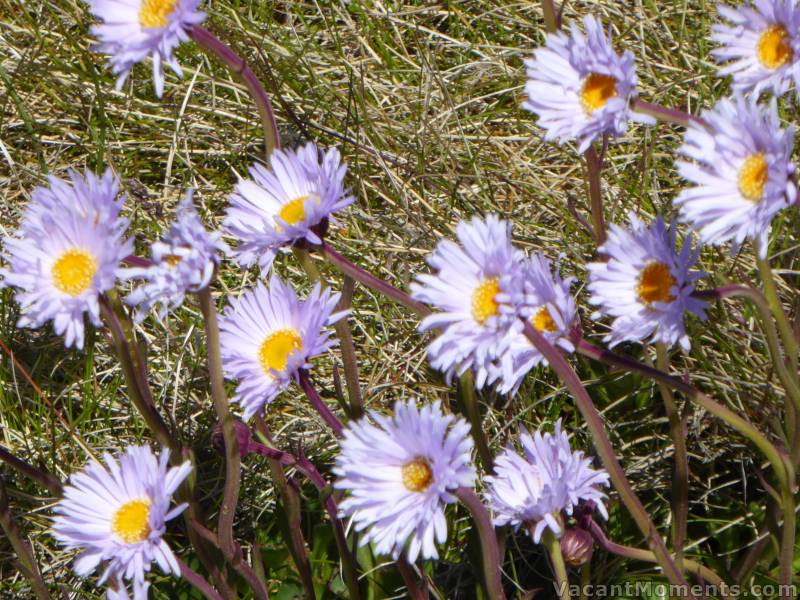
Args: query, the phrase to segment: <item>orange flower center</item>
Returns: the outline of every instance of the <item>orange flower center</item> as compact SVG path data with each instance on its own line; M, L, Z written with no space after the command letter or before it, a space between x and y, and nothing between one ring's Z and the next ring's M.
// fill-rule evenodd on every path
M496 277L485 280L474 289L472 296L472 316L479 324L483 325L490 316L496 316L499 312L499 306L494 297L500 292L499 278Z
M666 264L659 262L651 262L641 272L636 289L637 294L641 302L648 306L654 302L670 302L675 299L670 290L676 285L676 280L672 275L669 268Z
M417 458L403 466L401 471L403 484L410 492L421 492L428 488L432 481L433 477L433 473L427 460L423 458Z
M608 75L596 73L590 73L584 80L580 94L580 99L582 107L587 114L591 114L605 105L609 99L618 95L616 86L618 81L615 78Z
M738 184L739 190L743 197L753 202L757 202L762 199L765 185L768 181L769 169L766 161L763 152L759 152L748 157L743 163L738 174Z
M264 371L268 376L272 375L271 370L280 371L285 369L287 364L289 355L294 351L302 349L302 339L298 332L294 329L287 328L275 331L268 336L263 342L259 350L259 361Z
M778 68L791 61L793 57L793 53L788 32L783 26L775 24L769 27L762 32L756 45L756 53L759 61L763 67L773 70Z
M557 326L547 306L541 306L531 320L532 323L535 329L540 332L546 332L551 333L557 331Z

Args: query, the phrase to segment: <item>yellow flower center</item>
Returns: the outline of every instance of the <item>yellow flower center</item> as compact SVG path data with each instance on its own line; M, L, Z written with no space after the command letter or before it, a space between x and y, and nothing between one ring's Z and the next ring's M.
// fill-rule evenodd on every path
M499 308L498 304L495 300L495 296L500 292L499 278L490 278L482 282L474 291L472 295L472 316L479 324L483 325L490 316L494 316L498 314Z
M789 35L784 27L776 24L769 27L762 32L756 45L756 54L762 66L768 69L777 69L793 59L793 55Z
M294 351L302 349L302 340L299 334L296 330L287 328L275 331L266 338L259 349L259 361L265 373L271 377L271 370L281 371L285 369L288 360L288 356Z
M421 492L428 488L431 483L433 478L433 474L428 461L424 458L417 458L401 467L402 481L407 490L414 492Z
M582 107L587 114L591 114L605 105L609 99L618 95L616 87L617 81L615 78L608 75L596 73L590 73L585 79L582 86L580 97Z
M557 331L557 327L548 308L545 306L541 306L531 320L532 323L535 329L540 332L546 332L551 333Z
M650 262L642 271L640 275L636 290L638 297L644 304L649 305L654 302L671 302L674 298L670 291L672 287L676 285L676 280L672 275L669 268L666 264L659 262Z
M301 221L305 216L304 204L309 195L303 195L289 202L282 207L278 214L279 217L286 223L290 225L294 225Z
M92 254L84 250L75 248L66 251L56 260L51 269L51 273L54 286L60 291L71 296L76 297L89 288L97 271L97 260Z
M738 174L738 184L739 190L743 197L753 202L757 202L762 199L765 185L768 181L769 169L763 153L759 152L748 157L743 163Z
M160 28L166 26L168 17L175 7L177 0L143 0L139 12L139 21L141 26L145 28Z
M178 266L182 259L181 255L170 254L163 257L164 262L166 262L169 268L173 269Z
M141 542L147 539L150 532L149 522L150 504L150 499L136 499L128 502L122 505L115 513L112 520L112 532L126 543L131 544Z

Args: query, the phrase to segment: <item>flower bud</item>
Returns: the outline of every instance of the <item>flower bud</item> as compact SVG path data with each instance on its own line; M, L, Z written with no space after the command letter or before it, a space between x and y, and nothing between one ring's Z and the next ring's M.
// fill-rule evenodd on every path
M565 532L560 541L561 550L565 563L570 567L579 567L590 561L593 553L593 541L591 536L585 529L571 528Z

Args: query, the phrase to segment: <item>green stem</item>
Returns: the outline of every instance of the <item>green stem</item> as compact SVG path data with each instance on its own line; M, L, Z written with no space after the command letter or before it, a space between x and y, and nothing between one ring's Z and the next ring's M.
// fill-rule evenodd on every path
M501 559L495 531L488 512L472 488L460 487L454 493L469 511L477 529L481 544L482 560L486 589L490 599L495 600L505 600L505 595L502 585Z
M230 413L228 401L224 385L220 346L220 336L216 308L209 286L197 293L203 318L207 344L207 360L213 401L217 417L222 427L225 449L225 480L223 497L218 520L218 533L221 549L227 560L235 560L235 543L233 529L241 482L241 457L233 417Z
M670 432L674 447L674 467L672 485L672 539L676 565L683 572L684 546L687 534L689 501L689 471L687 450L683 424L671 387L659 381L658 385L664 404L670 427ZM656 344L657 365L660 370L668 372L670 368L669 354L665 344L660 342Z
M614 487L656 556L660 565L669 581L676 585L688 586L686 581L672 559L661 537L646 510L632 488L617 458L613 447L606 433L602 419L580 379L558 350L526 320L524 320L524 333L550 364L572 395L592 435L597 451ZM689 598L696 598L689 593Z
M775 280L768 260L757 258L757 263L759 272L764 288L764 294L770 310L777 324L781 339L786 350L789 363L793 373L796 374L798 370L798 343L778 295Z
M555 585L558 595L561 600L570 600L569 581L565 563L562 553L559 539L547 528L542 537L542 542L547 550L551 560L551 564L555 580Z
M39 600L50 600L50 594L37 565L33 552L27 541L23 538L12 517L4 481L0 476L0 525L18 558L18 563L20 571L30 582L34 592Z
M0 460L10 465L14 469L48 489L54 497L60 496L62 491L62 486L61 482L57 477L50 473L40 469L17 457L2 447L0 447Z
M784 520L782 530L780 553L779 588L780 598L789 600L795 597L792 591L793 562L794 558L794 548L796 532L796 509L793 492L785 488L782 492L782 509Z
M541 1L545 26L547 32L551 33L558 30L558 25L557 14L553 0L543 0Z
M493 460L482 424L472 372L468 370L459 378L457 389L457 394L462 406L462 410L466 415L471 426L471 434L473 439L482 465L486 473L493 473Z

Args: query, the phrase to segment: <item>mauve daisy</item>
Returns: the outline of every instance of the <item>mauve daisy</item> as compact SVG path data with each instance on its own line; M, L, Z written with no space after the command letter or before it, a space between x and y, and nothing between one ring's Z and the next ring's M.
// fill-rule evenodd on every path
M511 525L515 530L523 526L538 544L545 529L549 528L555 536L560 536L563 530L562 512L571 515L575 506L582 502L593 502L604 518L608 517L603 501L606 496L599 487L608 485L609 476L605 471L591 468L592 460L584 457L583 452L571 450L567 435L561 429L561 421L556 422L554 434L537 432L532 437L524 428L520 435L523 456L512 447L508 448L495 459L494 476L486 477L487 485L486 498L494 514L494 522L497 527Z
M540 253L534 253L525 262L521 291L514 300L519 309L519 314L530 320L531 324L552 344L556 345L568 352L574 352L571 336L576 320L576 309L574 299L570 292L570 286L574 278L563 279L548 259ZM527 373L540 363L547 365L547 361L523 333L515 333L512 338L507 351L503 353L498 367L501 372L497 388L500 393L515 393Z
M607 242L597 250L608 256L608 261L588 264L590 303L600 307L592 316L597 319L604 315L613 317L610 334L603 339L612 347L624 341L640 342L650 337L653 342L662 342L669 348L678 342L685 351L689 349L690 341L685 329L684 316L686 310L704 320L706 303L692 297L696 281L704 277L705 273L691 270L699 256L699 249L693 250L689 240L678 251L674 227L667 228L660 215L648 226L631 212L629 230L611 224Z
M35 199L27 208L16 236L4 238L3 260L8 263L8 268L0 270L4 285L18 288L15 297L22 310L18 325L35 329L52 320L55 333L65 336L65 346L82 348L84 339L84 312L94 326L100 326L99 295L114 287L119 266L122 260L133 252L133 241L123 239L128 222L117 217L118 205L110 199L103 184L96 188L103 193L99 199L85 197L60 183L46 195L40 190L36 197L46 205L39 205ZM62 204L57 203L59 198L64 199Z
M220 319L220 341L223 367L228 377L239 381L233 401L241 404L244 418L248 419L261 410L297 378L300 370L311 368L310 359L328 350L337 342L329 339L330 332L322 329L345 316L346 312L333 313L340 296L316 284L305 301L301 301L294 290L274 275L266 288L261 282L237 298L232 299Z
M91 32L99 41L92 49L109 55L108 62L117 78L116 89L120 90L134 65L152 56L153 79L157 96L161 97L164 85L163 63L167 64L178 76L182 76L182 71L173 53L179 44L188 40L187 30L205 20L206 14L198 10L200 0L88 0L92 14L103 23L91 26Z
M332 149L322 152L312 142L295 150L274 150L270 157L270 170L259 164L254 164L249 171L251 179L240 179L231 198L224 223L227 233L239 242L234 252L241 264L248 266L258 262L263 269L269 268L278 250L283 247L303 241L313 244L320 244L334 212L343 209L354 201L343 186L347 167L342 162L338 150Z
M130 268L121 272L122 278L143 280L144 284L135 289L126 299L127 303L138 307L136 322L142 321L154 306L160 305L158 314L161 319L181 305L186 293L195 293L207 287L219 262L218 252L225 253L228 246L221 241L219 232L208 233L192 203L192 191L178 204L177 218L162 241L151 244L151 266Z
M800 14L795 0L757 0L752 4L747 4L734 8L724 4L718 4L719 14L731 24L717 24L712 27L711 39L722 45L712 50L712 54L723 66L717 71L720 76L733 75L733 89L742 92L753 92L756 97L763 91L772 90L775 95L783 95L793 81L797 89L800 78Z
M165 523L185 510L185 503L170 510L171 497L192 469L190 461L171 469L168 464L169 450L163 450L160 457L156 457L148 446L134 446L128 448L116 458L104 453L105 465L92 461L81 472L73 474L54 510L57 514L53 523L53 534L57 541L68 549L81 550L73 565L77 575L85 577L104 562L105 569L97 585L109 579L134 580L135 598L146 597L145 575L154 560L164 573L179 575L180 570L173 553L164 539Z
M477 388L491 383L501 374L495 366L513 338L512 333L521 331L522 326L515 309L509 302L518 289L523 276L523 254L512 246L509 223L492 214L483 219L476 217L457 226L456 232L460 245L448 240L442 240L427 261L437 273L419 275L411 287L412 298L431 305L440 311L426 317L420 325L421 332L441 328L442 332L427 348L427 354L433 368L444 371L447 381L471 368L475 372Z
M795 167L791 160L794 126L781 129L775 99L768 107L758 105L754 96L748 99L739 96L719 101L713 110L704 111L703 118L708 124L708 128L694 122L689 124L680 152L696 162L677 161L680 175L696 186L682 191L674 202L680 209L680 219L699 231L701 242L716 245L732 240L736 248L746 239L757 240L760 258L766 257L771 222L776 213L796 201L796 185L793 180Z
M545 139L563 142L578 140L580 152L584 152L596 138L606 134L618 137L626 132L629 119L652 124L654 119L630 110L630 103L638 94L636 88L637 81L633 54L627 51L621 56L614 51L610 37L604 33L601 21L596 17L587 15L583 20L586 36L572 23L569 35L563 32L548 33L546 37L545 46L534 51L534 58L526 61L528 81L525 88L528 99L522 106L538 115L538 125L546 129Z
M436 543L443 543L447 535L447 524L444 513L444 505L457 501L452 491L459 487L472 487L476 473L471 463L472 442L468 423L461 418L443 414L439 402L418 409L413 401L399 402L395 404L393 418L371 411L375 426L365 418L349 423L344 430L340 453L333 470L338 477L333 487L348 491L348 496L339 504L341 515L353 517L356 530L364 532L360 544L374 543L376 554L391 554L395 559L406 548L408 560L413 563L420 553L423 558L438 558Z

